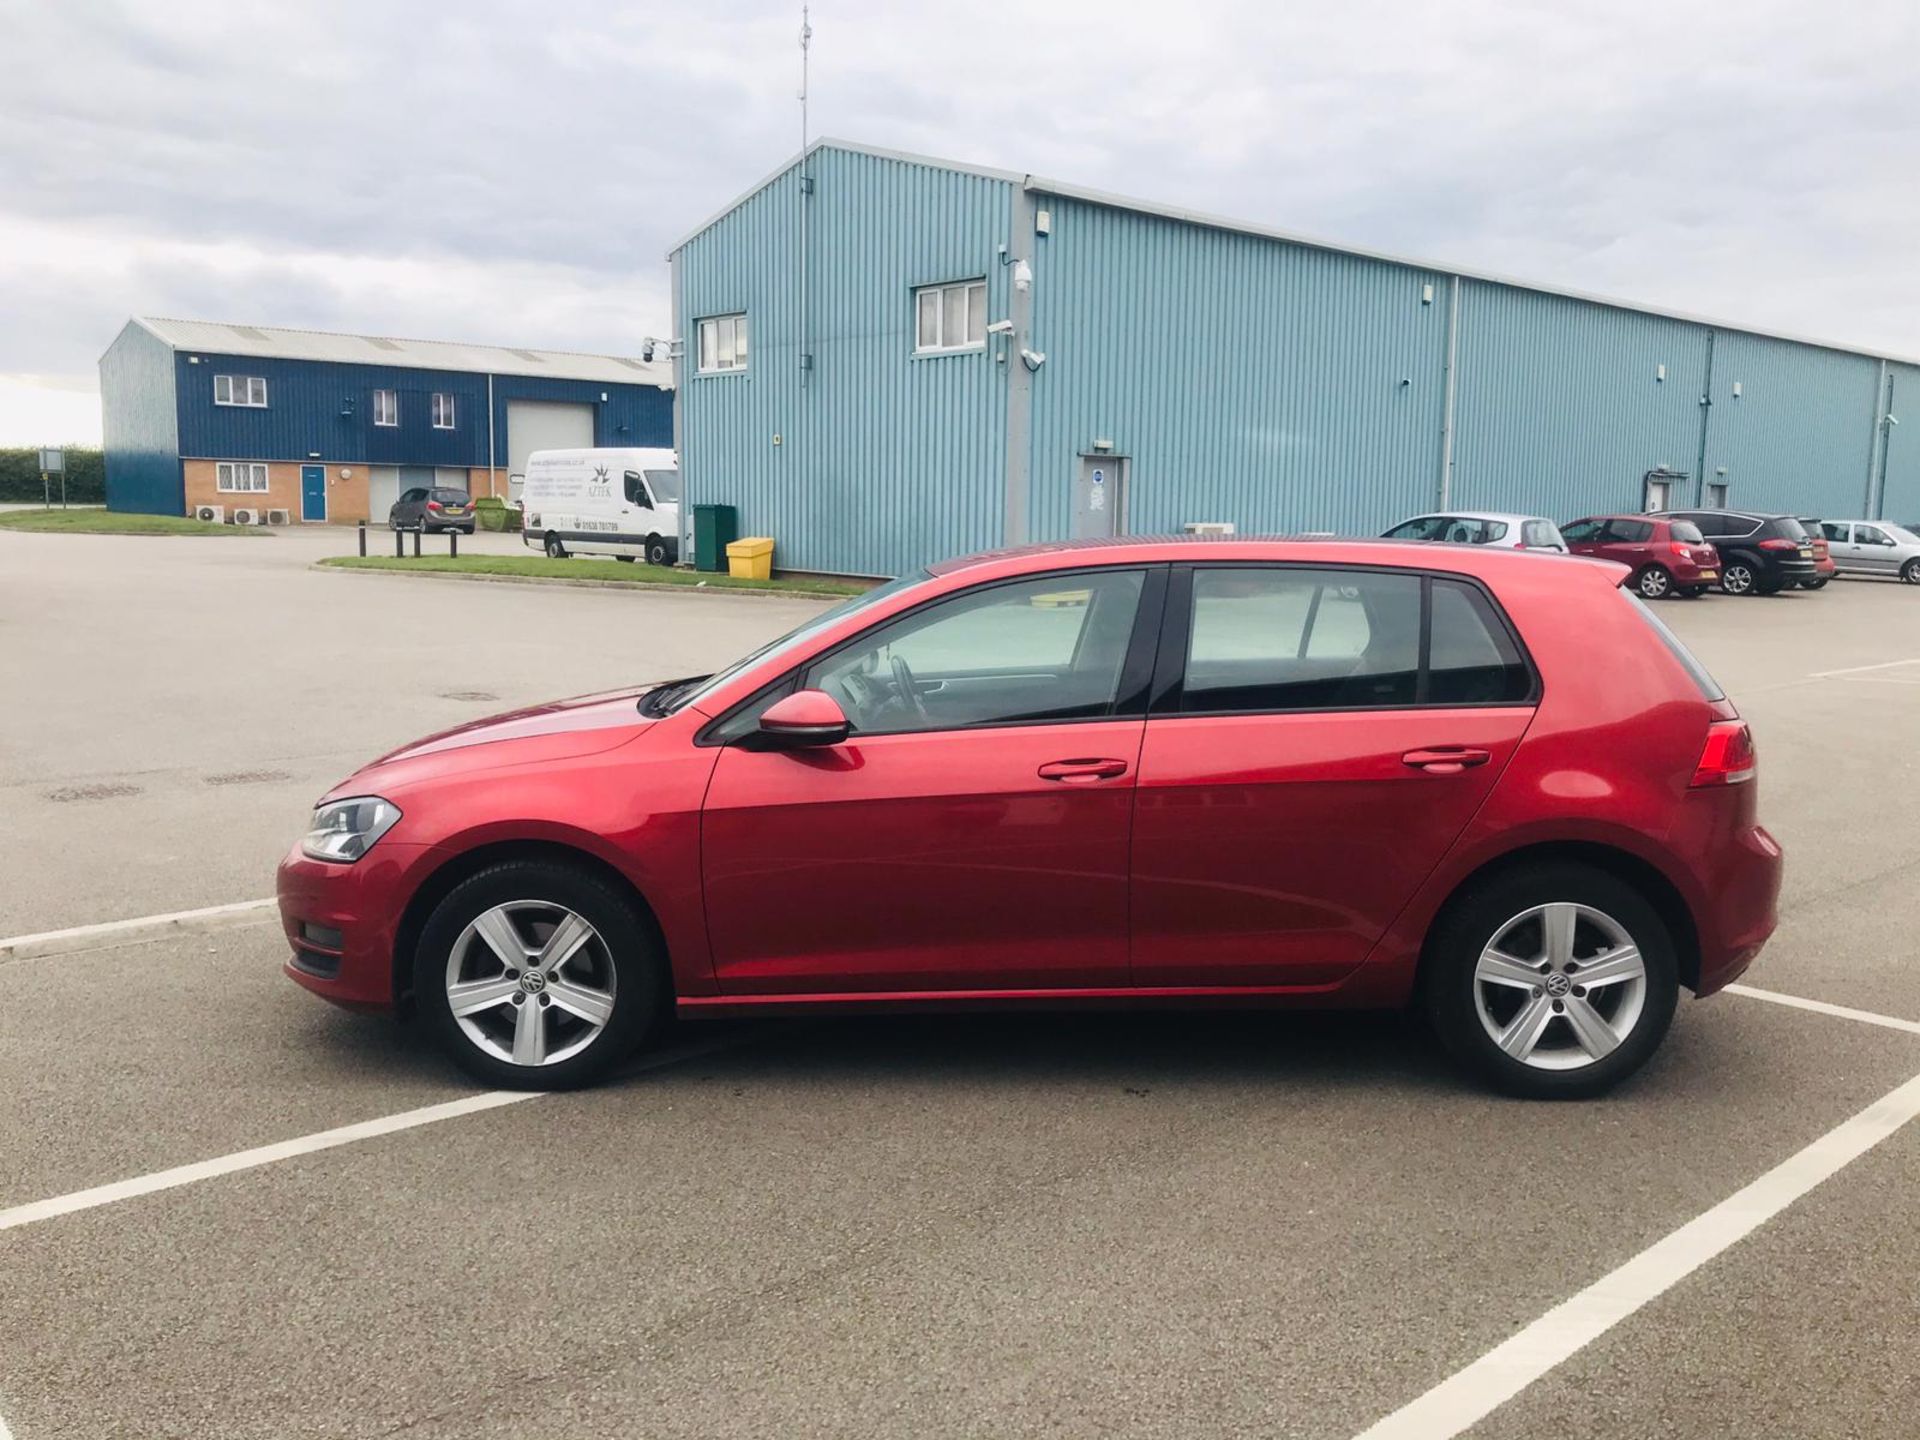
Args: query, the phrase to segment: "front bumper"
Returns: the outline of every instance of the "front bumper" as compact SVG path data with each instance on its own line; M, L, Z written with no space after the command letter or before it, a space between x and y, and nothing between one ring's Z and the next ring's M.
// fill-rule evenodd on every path
M381 840L358 862L348 865L312 860L296 844L278 867L276 889L283 927L291 952L283 972L297 984L339 1005L358 1010L389 1012L397 1008L398 988L395 966L395 946L399 924L419 868L428 862L430 847Z

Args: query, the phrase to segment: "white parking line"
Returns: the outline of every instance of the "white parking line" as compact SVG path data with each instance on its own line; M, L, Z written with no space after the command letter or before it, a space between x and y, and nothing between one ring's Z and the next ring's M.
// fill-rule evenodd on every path
M77 952L136 943L166 932L201 932L264 923L274 919L275 899L265 898L236 903L100 923L0 939L0 961Z
M1762 989L1736 983L1725 987L1726 993L1859 1022L1920 1035L1920 1022Z
M1630 1315L1736 1243L1920 1114L1920 1076L1914 1077L1709 1210L1684 1225L1543 1316L1420 1397L1361 1432L1357 1440L1451 1440Z
M1910 665L1920 665L1920 658L1913 658L1811 673L1809 678L1828 678L1851 675Z

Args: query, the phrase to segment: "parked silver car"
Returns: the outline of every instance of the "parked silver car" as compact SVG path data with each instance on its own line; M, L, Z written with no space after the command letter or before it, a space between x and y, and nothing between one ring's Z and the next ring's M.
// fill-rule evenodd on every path
M1402 522L1385 532L1382 538L1411 540L1436 543L1481 544L1501 548L1534 549L1568 554L1570 549L1554 521L1543 517L1500 512L1453 511L1420 515Z
M1910 584L1920 585L1920 535L1909 528L1883 521L1844 521L1824 520L1819 527L1826 537L1831 556L1839 574L1896 576Z

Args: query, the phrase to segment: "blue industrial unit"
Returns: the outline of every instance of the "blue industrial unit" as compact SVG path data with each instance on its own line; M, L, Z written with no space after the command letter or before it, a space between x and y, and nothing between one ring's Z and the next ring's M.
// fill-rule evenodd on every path
M1435 505L1528 510L1562 519L1659 500L1907 520L1920 518L1920 426L1897 427L1901 403L1920 413L1920 364L1348 249L1038 178L824 140L766 179L672 249L678 443L688 499L737 505L743 531L775 536L781 568L890 576L958 551L1111 532L1165 533L1195 522L1231 522L1242 534L1310 530L1369 533ZM1650 487L1650 471L1687 477Z
M668 447L672 429L669 367L639 359L136 317L127 324L100 361L108 505L110 509L176 515L203 505L255 510L286 509L291 520L384 520L393 494L409 483L441 484L505 497L529 450L573 445Z

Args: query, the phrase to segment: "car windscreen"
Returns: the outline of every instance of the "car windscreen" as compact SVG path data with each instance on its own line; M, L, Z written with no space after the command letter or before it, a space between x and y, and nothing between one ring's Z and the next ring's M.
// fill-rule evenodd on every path
M655 499L660 502L677 503L681 497L678 474L676 470L652 468L643 471L646 482Z
M1705 544L1705 538L1699 527L1688 521L1676 520L1669 522L1671 537L1674 541L1689 544Z
M672 694L665 706L649 713L669 713L697 702L747 668L780 655L798 651L813 637L829 626L880 601L933 579L930 571L922 570L899 578L840 602L791 631L741 658L722 670L696 682L682 694Z

